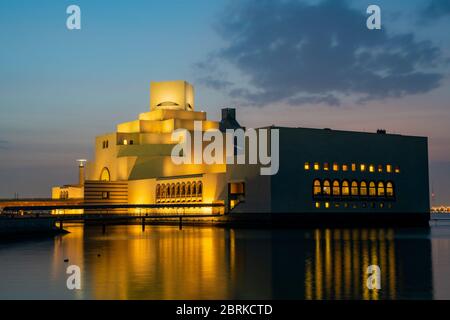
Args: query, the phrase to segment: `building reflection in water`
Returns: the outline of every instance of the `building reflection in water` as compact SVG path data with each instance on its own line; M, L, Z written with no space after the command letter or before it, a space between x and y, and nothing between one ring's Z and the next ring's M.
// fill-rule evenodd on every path
M305 299L312 299L396 299L396 262L393 230L374 230L360 229L351 230L314 230L314 254L305 259ZM381 270L380 278L383 290L369 290L366 284L369 273L365 272L370 265L378 265Z
M278 246L273 258L274 293L277 298L292 299L363 299L367 300L404 299L418 298L425 299L432 299L432 283L431 250L427 229L405 231L389 229L318 229L310 231L305 231L305 237L310 241L285 241L285 246ZM371 265L376 265L380 267L381 290L370 290L367 286L368 273L366 268ZM273 236L283 238L283 234Z
M209 227L187 227L180 231L177 227L167 226L148 227L143 232L140 226L120 226L108 227L104 235L98 226L71 229L72 233L63 237L55 243L53 272L61 272L62 257L68 257L72 262L81 264L83 289L79 297L98 299L319 299L377 299L418 298L432 298L430 286L432 282L431 272L430 241L425 237L414 240L402 239L402 234L392 229L358 229L274 230L228 229ZM381 270L381 290L369 290L366 285L367 275L366 270L369 265L379 265Z

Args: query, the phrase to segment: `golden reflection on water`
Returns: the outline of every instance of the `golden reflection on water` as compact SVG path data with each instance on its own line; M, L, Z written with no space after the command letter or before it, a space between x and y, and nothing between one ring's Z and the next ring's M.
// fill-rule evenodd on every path
M102 234L101 227L93 227L85 228L79 226L68 228L71 233L56 240L53 258L53 272L57 274L68 265L60 262L70 256L69 264L77 264L82 268L82 284L90 290L84 295L94 299L216 299L230 297L230 291L236 278L235 272L236 268L235 257L234 231L218 228L184 228L181 232L178 227L168 226L149 227L143 232L140 226L111 226L106 228L106 233Z
M305 299L356 299L377 300L381 298L386 299L396 299L396 262L394 238L394 231L390 229L334 229L316 230L314 232L314 248L313 255L305 258ZM366 271L369 265L379 265L381 270L381 290L371 290L366 286L368 275Z
M51 272L55 278L64 273L68 263L80 266L82 273L82 289L75 297L91 299L268 299L272 298L327 299L396 299L398 277L394 231L390 229L316 229L308 231L303 230L253 230L206 227L186 227L181 230L173 226L148 226L144 232L140 226L108 226L103 234L101 226L88 226L78 225L69 227L70 234L55 239ZM366 270L369 265L379 265L381 270L381 290L369 290L366 284L368 276ZM61 262L67 258L69 263Z

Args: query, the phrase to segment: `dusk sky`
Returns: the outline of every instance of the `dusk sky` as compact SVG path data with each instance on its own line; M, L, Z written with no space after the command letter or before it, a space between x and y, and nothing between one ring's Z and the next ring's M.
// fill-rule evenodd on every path
M248 127L271 125L343 129L374 132L381 127L389 132L429 137L430 181L436 195L436 204L450 204L450 0L320 1L227 1L223 0L159 1L64 1L0 0L0 198L12 198L17 191L21 197L50 197L50 186L77 182L76 158L93 158L93 143L96 135L113 131L118 123L135 119L138 114L149 110L149 81L186 80L196 88L196 110L206 110L210 119L218 120L221 106L236 106L239 123ZM380 5L382 12L382 30L368 30L366 9L371 4ZM81 7L81 30L68 30L66 9L71 3Z

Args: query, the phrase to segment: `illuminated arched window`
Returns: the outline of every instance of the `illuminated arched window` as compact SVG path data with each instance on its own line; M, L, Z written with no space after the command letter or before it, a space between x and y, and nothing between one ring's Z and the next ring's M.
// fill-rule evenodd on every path
M322 187L321 189L321 184L320 180L316 179L315 181L314 179L313 186L313 195L316 196L321 195Z
M337 163L333 163L333 171L339 171L339 164Z
M331 189L330 182L329 180L325 180L323 183L323 190L322 194L328 196L331 194Z
M340 184L338 180L334 180L333 183L333 185L332 192L334 196L339 196L340 194Z
M385 187L383 182L379 182L378 184L377 191L377 195L381 197L384 197L385 195Z
M110 180L110 173L108 169L108 167L107 169L106 167L102 169L100 177L100 181L105 181L109 182Z
M202 197L203 188L202 187L202 182L198 182L197 185L197 197Z
M329 163L325 162L323 165L323 170L325 171L329 171Z
M351 186L351 195L354 196L358 196L359 194L358 182L356 181L352 181Z
M320 170L320 166L318 162L315 162L314 165L314 170L317 170L315 171Z
M309 162L305 162L304 166L304 170L310 170L310 166Z
M342 183L342 195L345 196L349 196L350 192L349 182L346 180L345 179Z
M362 181L360 184L360 195L363 196L367 196L368 194L367 185L365 181Z
M386 195L389 197L394 197L394 190L393 183L391 182L387 182L386 187Z
M369 196L376 196L377 192L376 194L376 187L375 182L371 181L369 184Z
M369 167L369 172L371 172L371 173L375 172L375 166L372 164L370 164Z

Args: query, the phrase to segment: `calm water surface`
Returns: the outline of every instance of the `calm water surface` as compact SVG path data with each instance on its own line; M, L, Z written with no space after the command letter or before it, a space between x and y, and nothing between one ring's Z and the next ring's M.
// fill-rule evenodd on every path
M211 227L185 227L181 230L172 226L147 226L144 232L140 226L108 226L104 235L101 227L94 226L72 225L67 228L71 233L63 236L35 240L0 242L0 299L30 298L35 299L290 299L450 299L450 226L438 226L427 229L343 229L275 230L227 229ZM82 273L82 290L69 291L66 286L66 267L72 264L80 266ZM381 269L381 290L368 290L366 286L366 267L373 264L379 265Z

